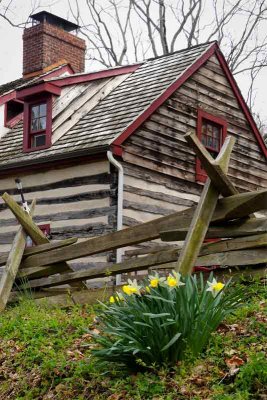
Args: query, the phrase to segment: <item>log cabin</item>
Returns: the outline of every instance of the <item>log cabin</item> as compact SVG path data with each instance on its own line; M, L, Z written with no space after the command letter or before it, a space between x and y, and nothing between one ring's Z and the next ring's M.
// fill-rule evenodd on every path
M199 138L214 157L218 153L227 134L237 138L228 173L232 181L240 191L256 190L267 187L267 151L263 139L220 50L216 42L206 43L131 65L120 66L99 71L84 72L85 42L73 33L79 26L47 12L32 15L33 25L25 29L23 36L23 77L0 86L0 193L7 192L20 199L15 184L16 177L22 179L26 200L38 199L34 220L54 240L77 236L80 241L150 220L194 205L198 200L206 178L205 172L184 139L184 134L190 130L196 131ZM16 222L2 201L0 207L0 252L8 251L17 228ZM119 251L115 254L103 254L87 259L76 260L72 264L74 270L89 265L100 265L122 255Z

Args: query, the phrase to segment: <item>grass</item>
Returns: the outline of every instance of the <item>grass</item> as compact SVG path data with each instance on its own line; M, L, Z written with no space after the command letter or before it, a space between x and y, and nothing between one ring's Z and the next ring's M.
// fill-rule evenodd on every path
M196 400L200 399L211 400L262 400L267 398L267 365L266 356L267 344L266 287L256 282L247 287L247 303L239 309L235 316L228 318L212 336L207 352L193 362L189 359L179 363L171 370L154 370L152 365L150 372L128 375L114 369L107 370L97 364L91 355L91 351L94 345L92 341L92 333L98 331L97 316L97 307L75 307L66 310L35 305L31 300L25 300L15 307L7 309L0 317L0 400L13 399L45 399L144 400L172 400L187 399Z

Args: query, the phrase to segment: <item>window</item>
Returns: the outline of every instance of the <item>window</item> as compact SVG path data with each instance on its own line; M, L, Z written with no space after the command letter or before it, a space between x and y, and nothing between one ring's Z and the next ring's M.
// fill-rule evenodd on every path
M47 97L34 102L25 102L24 111L24 151L34 151L43 149L47 148L51 146L52 115L52 97Z
M40 229L48 239L50 236L50 224L45 224L43 225L38 225L38 226ZM31 236L27 236L26 241L26 247L28 248L33 246L34 244L34 243L30 237Z
M5 104L5 121L4 123L5 127L11 128L17 124L20 120L22 120L24 106L23 108L23 102L14 100L11 100L6 103Z
M219 153L227 133L227 122L220 118L207 113L199 109L198 115L197 128L197 134L199 139L212 156L215 159ZM207 174L203 168L199 159L197 159L196 164L196 180L201 182L205 182L207 178Z

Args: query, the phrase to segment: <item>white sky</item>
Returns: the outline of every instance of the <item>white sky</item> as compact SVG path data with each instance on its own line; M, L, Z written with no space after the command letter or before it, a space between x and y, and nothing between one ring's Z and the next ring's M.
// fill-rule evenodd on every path
M22 39L23 29L11 27L7 22L0 18L0 84L19 78L22 74ZM256 90L256 94L255 111L260 113L262 119L267 120L267 107L266 94L265 94L267 86L267 68L261 72L258 78ZM33 0L16 0L12 9L15 21L20 22L25 20L29 14ZM42 8L63 17L67 17L67 0L54 0L52 7ZM237 79L240 89L245 93L248 81L244 75L240 74ZM52 2L48 0L43 0L43 4ZM262 32L263 35L267 35L267 24L266 26L266 32ZM91 68L88 64L85 69L88 70ZM84 9L84 13L88 10ZM83 0L78 0L79 2Z

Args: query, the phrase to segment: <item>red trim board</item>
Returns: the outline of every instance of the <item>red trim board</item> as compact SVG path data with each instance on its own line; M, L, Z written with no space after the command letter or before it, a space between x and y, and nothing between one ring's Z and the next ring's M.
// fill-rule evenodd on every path
M37 85L20 90L16 92L16 98L22 100L23 100L28 97L41 94L44 93L48 93L53 94L59 96L61 93L61 88L58 87L53 84L47 82L45 83L37 84Z
M57 86L62 87L75 84L87 82L99 79L117 76L126 74L134 72L139 68L141 64L136 64L134 65L127 66L121 67L117 67L113 69L109 69L100 71L98 72L86 73L76 76L67 76L63 78L59 78L52 81L50 82Z
M140 125L147 120L147 118L163 104L183 83L195 72L208 60L210 56L214 54L217 46L215 42L197 61L193 64L174 82L167 88L165 92L161 95L131 124L126 128L126 130L113 141L112 145L120 146Z
M266 158L267 158L267 149L264 142L263 138L260 133L255 122L251 113L246 103L236 82L232 74L224 57L219 48L217 48L215 53L225 74L232 89L237 99L240 106L246 117L255 136Z

